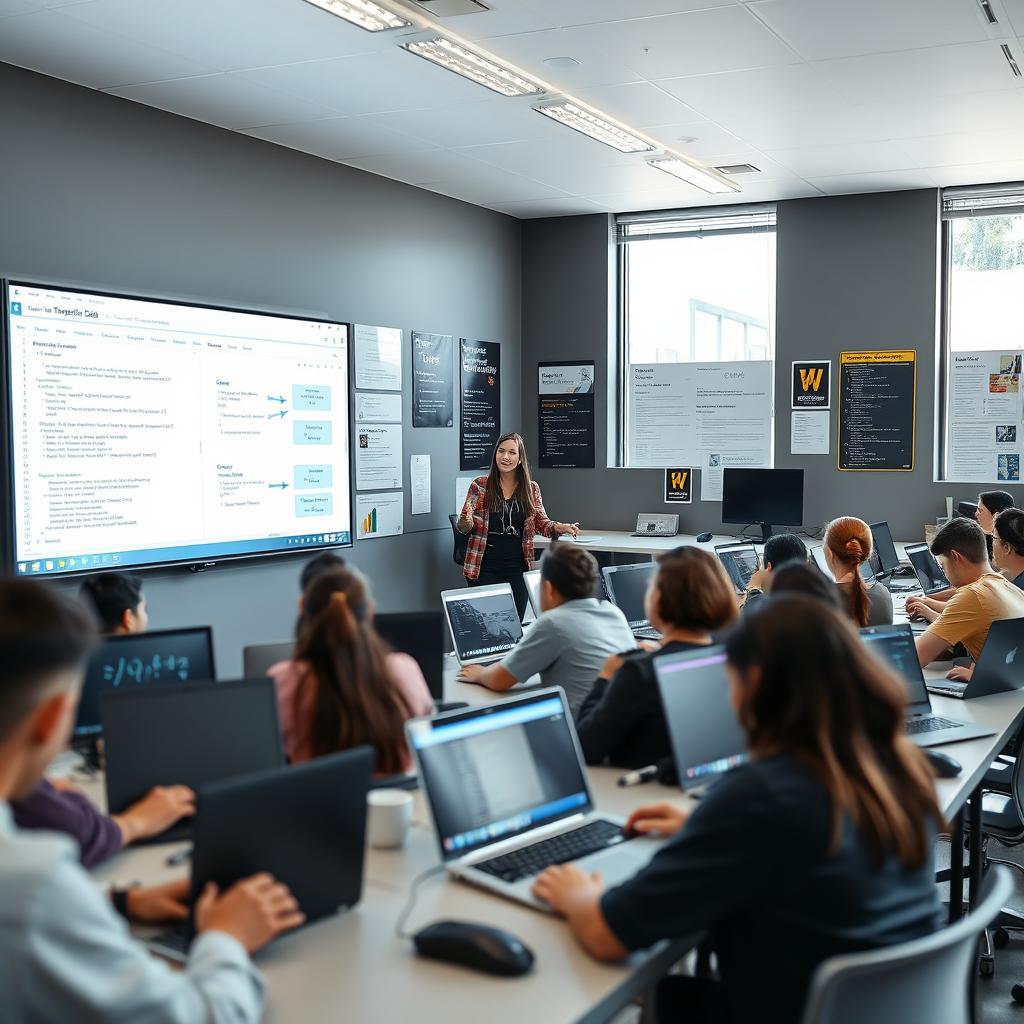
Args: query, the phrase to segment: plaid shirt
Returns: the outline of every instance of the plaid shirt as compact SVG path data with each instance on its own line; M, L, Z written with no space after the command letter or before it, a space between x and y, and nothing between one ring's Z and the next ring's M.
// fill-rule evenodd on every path
M464 575L469 580L478 580L487 544L489 513L485 506L488 476L479 476L471 484L459 518L460 531L469 534L464 565ZM532 492L534 512L525 518L522 537L523 554L527 565L532 565L534 558L534 539L537 533L549 538L554 535L554 523L548 519L542 502L540 488L536 482L532 482Z

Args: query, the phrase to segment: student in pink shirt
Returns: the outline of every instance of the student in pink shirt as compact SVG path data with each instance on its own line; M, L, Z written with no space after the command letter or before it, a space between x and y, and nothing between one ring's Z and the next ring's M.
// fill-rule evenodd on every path
M418 664L408 655L392 651L376 633L372 623L375 606L366 578L355 569L347 566L317 574L306 588L293 659L276 664L267 671L276 684L284 746L292 764L364 744L376 749L375 772L379 777L413 771L413 764L403 733L406 719L433 713L433 702Z

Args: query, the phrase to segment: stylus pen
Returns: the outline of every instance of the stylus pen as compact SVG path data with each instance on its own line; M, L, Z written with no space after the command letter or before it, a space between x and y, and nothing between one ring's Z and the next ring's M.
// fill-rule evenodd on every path
M191 848L186 848L168 857L165 862L166 866L171 867L180 865L191 859L192 853Z
M649 765L639 769L624 774L619 778L617 783L619 787L629 787L639 785L653 780L657 777L658 767L655 765Z

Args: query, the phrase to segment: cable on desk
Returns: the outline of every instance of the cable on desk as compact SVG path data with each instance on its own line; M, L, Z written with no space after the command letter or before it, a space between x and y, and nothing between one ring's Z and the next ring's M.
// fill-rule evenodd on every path
M403 939L411 939L414 935L405 931L404 927L415 906L421 885L435 875L445 870L445 865L439 864L421 873L412 883L408 900L398 918L395 928L396 937Z

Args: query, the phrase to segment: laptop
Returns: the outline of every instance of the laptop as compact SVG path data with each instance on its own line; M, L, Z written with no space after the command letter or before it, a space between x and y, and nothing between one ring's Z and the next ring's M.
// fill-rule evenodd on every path
M278 717L277 697L273 680L265 678L217 683L191 683L175 686L104 692L100 698L105 744L107 812L116 815L145 796L155 786L182 784L195 790L202 785L243 774L281 768L285 763ZM192 824L185 820L148 842L166 842L188 837Z
M638 638L660 640L660 633L652 627L646 616L645 605L645 596L650 582L657 570L657 564L652 561L625 565L603 567L601 571L606 592L610 601L622 611L634 635Z
M930 693L957 698L970 699L1024 688L1024 618L1016 618L993 621L970 680L966 682L947 680L928 680L927 687Z
M207 883L215 882L223 893L239 880L267 871L290 888L309 924L357 905L362 892L368 789L373 765L373 750L364 746L278 771L252 774L204 786L197 793L190 900L193 906ZM195 930L192 920L149 941L150 948L171 960L184 961Z
M87 661L74 730L75 739L87 739L101 735L100 695L107 690L145 689L190 681L215 680L214 660L211 628L205 626L121 635L105 638Z
M541 615L540 591L541 577L541 571L538 569L523 572L523 580L526 585L529 599L529 606L532 611L534 619Z
M623 835L623 821L596 813L567 700L561 688L544 688L492 705L412 720L405 726L430 810L443 862L449 874L485 889L539 909L551 909L530 892L536 876L551 865L573 861L585 872L600 871L609 887L630 877L648 861L657 846L648 840Z
M270 667L282 661L291 660L296 641L271 642L245 646L242 651L243 665L243 676L247 679L253 679L266 676Z
M834 582L835 578L828 566L825 556L823 545L817 545L810 548L810 555L817 569L829 580ZM859 570L862 577L868 582L874 580L875 572L873 566L870 560L861 564Z
M432 696L436 702L443 700L444 638L445 625L443 613L439 611L420 612L376 613L373 623L377 632L391 647L412 657L419 666Z
M524 634L510 583L442 591L442 603L457 658L461 666L472 664L488 665L498 661L516 645Z
M707 785L747 759L747 741L729 700L729 687L725 667L726 657L723 645L714 645L700 650L660 656L654 659L653 665L664 709L680 786L685 790Z
M950 584L929 548L928 543L917 543L905 545L905 552L916 574L921 587L925 595L937 593L950 589Z
M714 546L714 550L716 555L722 563L735 589L737 594L745 594L753 574L761 565L755 548L752 543L740 542Z
M907 737L918 746L927 747L995 735L995 730L933 714L929 697L911 629L908 624L864 627L859 631L863 640L875 654L892 667L905 680L908 700L905 728Z

